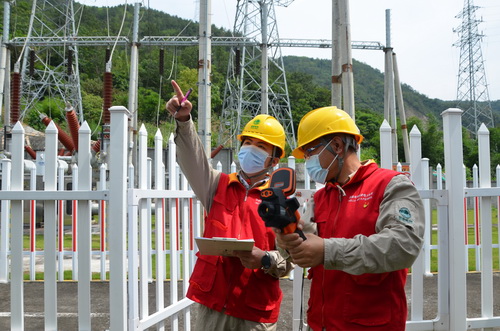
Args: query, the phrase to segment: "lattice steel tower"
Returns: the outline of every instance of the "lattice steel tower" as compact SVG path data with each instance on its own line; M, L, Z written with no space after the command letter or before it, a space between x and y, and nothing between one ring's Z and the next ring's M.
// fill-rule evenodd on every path
M224 94L224 99L218 143L228 147L238 148L236 136L250 119L260 113L268 114L277 118L284 127L288 145L293 148L296 144L290 104L283 61L279 44L279 40L275 10L275 5L287 7L294 0L239 0L237 5L234 29L235 36L243 36L248 42L242 43L240 47L232 47L229 62Z
M25 116L28 112L36 109L35 101L42 100L47 97L61 98L66 103L70 103L74 108L81 122L82 120L82 111L81 92L79 83L78 52L75 39L77 35L75 26L73 0L39 0L33 2L28 35L24 42L26 46L20 70L22 94L21 105L21 117Z
M494 126L492 113L487 84L484 64L482 56L481 46L481 42L483 35L478 32L478 26L481 21L476 19L475 13L479 7L474 5L472 0L465 0L464 9L455 17L462 20L461 25L453 31L458 33L460 40L454 46L460 47L460 56L457 91L457 107L463 110L462 121L464 127L475 136L482 122L488 127Z

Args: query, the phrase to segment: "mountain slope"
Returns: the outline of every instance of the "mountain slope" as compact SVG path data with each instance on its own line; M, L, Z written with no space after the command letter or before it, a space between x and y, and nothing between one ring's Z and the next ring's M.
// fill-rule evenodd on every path
M355 95L355 106L357 110L370 110L383 114L384 106L384 74L378 70L354 59L353 64ZM456 103L453 101L446 101L438 99L431 99L415 90L410 86L406 84L402 84L403 98L407 117L414 116L423 119L430 113L438 117L441 112L448 108L455 107ZM284 59L285 66L287 73L298 72L309 74L313 76L313 82L325 88L329 89L331 84L331 61L323 59L315 59L306 57L290 56L286 56ZM500 116L500 100L491 103L494 114L498 119Z

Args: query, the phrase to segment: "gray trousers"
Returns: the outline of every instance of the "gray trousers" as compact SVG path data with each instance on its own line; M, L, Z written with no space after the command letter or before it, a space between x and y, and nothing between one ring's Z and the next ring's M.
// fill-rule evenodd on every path
M196 319L194 325L194 331L213 331L211 330L219 331L277 331L277 323L261 323L242 319L227 315L223 313L209 308L203 305L196 303L197 310Z

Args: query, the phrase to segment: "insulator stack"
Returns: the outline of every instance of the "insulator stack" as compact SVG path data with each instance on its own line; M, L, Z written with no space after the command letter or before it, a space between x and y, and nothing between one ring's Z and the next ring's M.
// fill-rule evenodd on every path
M29 72L30 77L34 77L35 66L36 58L36 54L34 50L30 50L29 59L30 57Z
M29 154L32 159L36 159L36 152L29 146L25 146L25 151Z
M160 49L159 54L159 74L162 75L164 74L164 49Z
M92 149L95 153L99 153L100 151L101 144L100 140L98 140L92 145Z
M60 148L58 152L58 156L64 156L66 151L64 148Z
M70 76L71 76L73 72L72 73L73 59L73 51L70 49L67 54L67 75Z
M104 114L103 119L103 124L109 124L110 122L110 116L109 109L112 105L112 73L110 72L105 72L104 75L104 82L103 109Z
M69 128L73 143L76 151L78 151L78 132L80 128L80 124L79 124L77 115L73 107L68 103L65 110L66 110L66 118Z
M62 130L58 124L54 122L55 125L58 130L58 138L61 143L68 151L73 152L75 149L72 140L67 133ZM49 125L52 120L46 115L44 114L40 114L40 118L43 124L47 126Z
M13 125L15 124L19 121L20 113L20 84L21 80L20 77L20 73L16 72L15 71L12 75L11 86L11 106L10 115L11 123L9 123Z

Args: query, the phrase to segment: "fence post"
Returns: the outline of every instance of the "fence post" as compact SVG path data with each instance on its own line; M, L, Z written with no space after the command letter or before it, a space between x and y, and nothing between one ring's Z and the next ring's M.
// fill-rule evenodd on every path
M147 216L148 214L147 223L147 234L148 248L147 252L148 260L148 265L151 267L148 267L148 279L151 283L153 280L153 270L151 266L153 265L152 242L152 216L151 218L152 210L152 200L148 198L147 209ZM150 190L152 189L153 165L153 160L148 157L147 160L147 189Z
M425 213L425 221L424 246L423 255L424 253L424 259L423 263L424 267L424 275L428 276L432 276L431 269L431 248L432 226L432 212L431 203L430 199L424 199L423 201ZM422 163L422 190L429 190L432 179L430 172L429 162L429 158L422 158L421 165Z
M9 269L8 256L10 237L10 224L9 220L10 206L10 200L2 200L1 203L0 236L0 283L7 283L8 281ZM9 191L11 184L11 160L7 159L2 159L1 162L2 175L1 178L2 182L1 191Z
M78 232L72 231L77 237L76 247L78 259L77 263L78 267L78 320L79 330L91 330L91 295L90 284L92 277L91 263L92 241L91 233L92 231L91 201L87 200L79 200L77 203L77 208L73 210L73 216L77 215L76 220L73 225L77 227ZM84 191L92 190L91 146L90 142L91 130L86 120L81 126L79 130L78 146L78 165L72 168L77 171L78 185L76 189Z
M480 222L482 230L480 234L481 238L481 298L482 318L493 318L493 274L492 237L491 233L492 225L492 197L480 197ZM482 188L491 188L490 151L490 133L484 123L480 127L478 131L479 170L479 186Z
M425 235L424 237L424 244L423 248L412 266L411 289L412 302L411 307L411 314L412 320L423 320L423 276L425 267L424 265L425 261L424 256L428 253L425 241ZM423 190L422 165L422 157L421 134L417 126L414 126L410 132L410 169L411 179L418 190ZM425 220L425 227L426 233L429 229L429 222L426 214L424 214Z
M150 223L147 211L148 201L143 200L139 202L140 223L139 230L140 236L139 238L140 242L139 246L140 256L140 288L139 292L140 298L138 299L139 307L139 316L144 317L149 315L148 298L148 287L149 273L151 268L150 259L151 254L150 247L148 243L149 238L148 225ZM148 189L148 169L147 146L147 131L143 123L139 129L138 142L138 189Z
M65 233L64 228L64 208L65 200L60 199L56 201L57 219L57 235L58 233L57 242L57 249L58 279L60 281L64 281L64 237ZM56 154L56 162L57 166L56 175L56 190L61 191L65 191L64 182L64 174L68 167L66 162L58 159Z
M44 202L44 292L45 326L45 330L57 330L57 236L57 200L49 200ZM58 129L52 120L46 128L45 147L45 186L44 188L45 192L57 191L57 174L58 164L57 160L58 148ZM64 270L59 270L60 274Z
M78 251L79 240L78 236L79 230L78 212L79 202L78 200L70 200L66 202L71 204L71 209L72 213L71 218L72 230L71 228L72 236L72 272L72 279L76 281L80 280L79 279L79 264ZM72 191L76 191L79 190L79 172L78 165L74 162L71 166L72 187ZM88 266L90 269L90 264ZM89 136L90 138L90 131ZM78 146L75 147L78 148Z
M479 203L479 197L472 197L473 205L473 213L474 235L474 239L473 244L467 247L472 246L475 256L475 271L481 271L481 246L479 220L479 214L480 210ZM479 171L478 167L475 163L472 169L473 178L473 182L472 187L477 189L479 186L479 176L478 171ZM468 236L468 230L466 230L466 236ZM468 248L467 250L467 260L468 258ZM465 269L469 271L469 268Z
M181 198L183 199L179 199L179 204L180 224L182 224L182 229L178 229L179 234L182 230L182 245L181 250L182 257L182 282L183 296L188 292L189 284L190 272L192 269L190 266L191 259L190 258L190 246L194 239L191 232L190 220L192 216L191 212L192 210L191 199ZM190 309L185 309L183 315L185 323L185 330L191 330L191 313ZM187 191L191 189L187 179L181 170L181 185L180 189ZM180 244L179 240L177 244ZM178 273L181 273L180 269Z
M462 110L455 108L449 108L442 113L443 123L445 165L447 188L449 195L449 232L448 236L449 240L449 259L447 259L447 263L450 288L449 295L450 310L449 323L449 330L460 331L465 331L467 328L466 316L467 318L466 295L466 269L464 257L466 253L465 246L463 242L464 234L464 228L462 223L464 210L463 204L464 198L463 175L462 124L461 118Z
M35 268L36 264L36 200L29 200L30 208L30 242L30 280L35 280L36 276L36 272ZM35 162L29 160L25 160L25 167L30 173L30 191L36 191L36 166Z
M303 327L303 323L302 312L304 299L303 295L304 273L304 268L297 266L290 272L289 276L290 280L293 280L293 284L292 291L293 295L292 318L292 330L299 330ZM291 156L288 159L288 166L296 171L296 161L295 157ZM307 169L305 172L307 173Z
M469 248L468 227L468 198L464 196L463 202L464 206L463 220L464 224L464 239L466 252L463 258L464 258L466 266L466 271L470 270L469 269L469 260L468 256ZM465 166L466 165L462 165L463 187L465 190L467 187L467 170Z
M176 215L177 215L177 209L176 202L173 198L170 202L170 220L169 224L170 242L170 280L171 278L170 287L170 305L178 301L178 291L177 282L178 278L177 276L179 271L178 266L179 261L177 253L177 246L178 244L177 239L178 227ZM176 158L176 146L174 140L174 135L170 134L168 141L168 168L169 190L178 190L179 188L177 167ZM177 329L178 321L178 316L172 316L171 325L172 329Z
M110 331L122 331L127 329L127 298L126 275L126 228L127 220L126 216L127 200L127 166L128 118L130 114L128 110L122 106L114 106L109 108L111 116L110 139L110 145L108 158L109 162L110 181L109 192L109 210L113 210L113 217L109 217L109 226L111 230L109 236L110 276Z
M128 209L128 289L128 330L136 330L139 323L139 273L139 251L139 236L140 238L138 222L138 204L132 203L131 199L129 194L127 205ZM128 187L131 193L135 186L135 168L132 164L128 164L128 179L129 177Z
M99 203L99 216L100 238L100 256L101 264L100 268L101 276L100 275L101 280L106 280L106 244L106 224L107 220L106 213L107 207L106 209L107 204L105 200L101 200ZM99 168L99 190L103 191L107 189L106 178L107 165L104 163L102 163Z
M11 330L24 330L24 303L23 264L23 200L13 200L11 203ZM11 190L16 191L23 191L24 167L24 146L25 132L20 122L17 122L12 130L12 151Z
M393 164L392 156L392 143L391 128L389 124L385 118L379 129L380 139L380 164L381 168L392 169L392 162Z
M165 222L163 204L163 199L157 198L155 202L155 238L156 260L156 311L162 310L165 306L164 293L165 267ZM163 137L160 130L158 129L154 138L154 185L157 190L163 190L165 181L163 169ZM175 170L173 171L169 168L169 179L176 178ZM175 239L176 232L171 232L170 242ZM162 322L157 329L163 331L164 329L164 323ZM174 262L172 262L171 265L170 276L173 277L173 273L172 270ZM168 189L172 189L171 185Z

